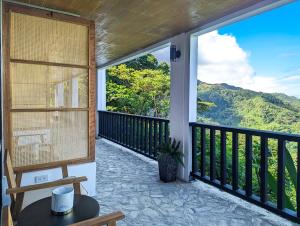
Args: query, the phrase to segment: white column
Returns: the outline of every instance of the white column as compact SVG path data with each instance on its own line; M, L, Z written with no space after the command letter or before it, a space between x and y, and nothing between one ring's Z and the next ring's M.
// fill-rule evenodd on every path
M97 72L97 110L106 110L106 70L104 69L98 69Z
M171 39L171 44L181 51L181 57L174 62L171 62L171 73L170 118L170 136L175 139L181 141L182 146L184 167L180 166L178 172L178 177L185 181L189 181L189 175L192 169L191 146L191 131L188 122L196 120L196 108L197 86L197 41L195 37L190 38L189 34L181 34Z
M97 111L102 110L106 110L106 69L97 69L97 79L96 96L96 133L98 137L99 125L98 113Z

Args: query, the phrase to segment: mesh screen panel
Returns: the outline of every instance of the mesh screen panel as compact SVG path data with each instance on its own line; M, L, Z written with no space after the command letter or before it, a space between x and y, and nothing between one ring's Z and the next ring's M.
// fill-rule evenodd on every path
M12 109L53 108L88 108L88 70L86 69L41 65L17 63L10 63L11 83L12 105Z
M73 111L67 112L54 111L52 112L12 112L12 157L13 165L17 167L51 162L56 161L88 157L88 129L87 125L88 119L88 111Z
M10 62L9 78L5 83L10 86L9 100L11 100L9 129L11 140L11 154L14 167L19 167L88 157L89 125L89 83L88 79L89 71L82 66L89 66L88 46L89 42L89 31L87 26L18 13L10 12L10 59L23 60ZM58 64L70 64L57 66Z
M51 62L81 65L88 65L88 27L81 25L50 19L38 17L12 12L11 17L10 52L11 58L16 59Z

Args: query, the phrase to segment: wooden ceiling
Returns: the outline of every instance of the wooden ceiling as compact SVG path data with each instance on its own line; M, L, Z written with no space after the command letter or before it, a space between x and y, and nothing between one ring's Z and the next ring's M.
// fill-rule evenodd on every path
M17 1L30 4L78 14L85 18L95 20L96 26L96 57L97 65L99 66L122 57L180 33L188 31L198 26L200 26L238 10L245 8L263 0L17 0Z

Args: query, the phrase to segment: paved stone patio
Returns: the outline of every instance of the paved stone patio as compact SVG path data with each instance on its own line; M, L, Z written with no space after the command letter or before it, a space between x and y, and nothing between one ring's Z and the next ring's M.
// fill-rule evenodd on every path
M103 140L97 140L96 145L97 177L97 194L96 198L100 204L100 215L121 209L125 213L126 217L119 225L134 226L163 226L167 225L178 226L188 225L195 226L234 226L251 225L260 226L276 225L280 226L289 225L296 225L269 212L239 199L224 192L200 182L185 183L178 181L174 183L164 183L159 180L158 175L158 171L156 162L147 159L129 151L124 150Z

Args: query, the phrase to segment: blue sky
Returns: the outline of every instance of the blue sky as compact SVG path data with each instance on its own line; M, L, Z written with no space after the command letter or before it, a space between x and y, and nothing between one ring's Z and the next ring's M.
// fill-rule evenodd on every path
M239 46L248 52L250 52L249 60L250 64L254 67L257 72L272 76L278 74L278 76L296 70L300 68L300 62L299 60L300 54L300 1L295 2L244 20L225 27L219 30L219 34L231 34L237 38Z
M293 96L300 97L300 2L299 0L289 4L240 21L217 30L198 37L198 79L210 83L226 83L248 89L265 92L274 93L278 92ZM168 55L168 49L164 49L155 53L159 60L167 60Z

